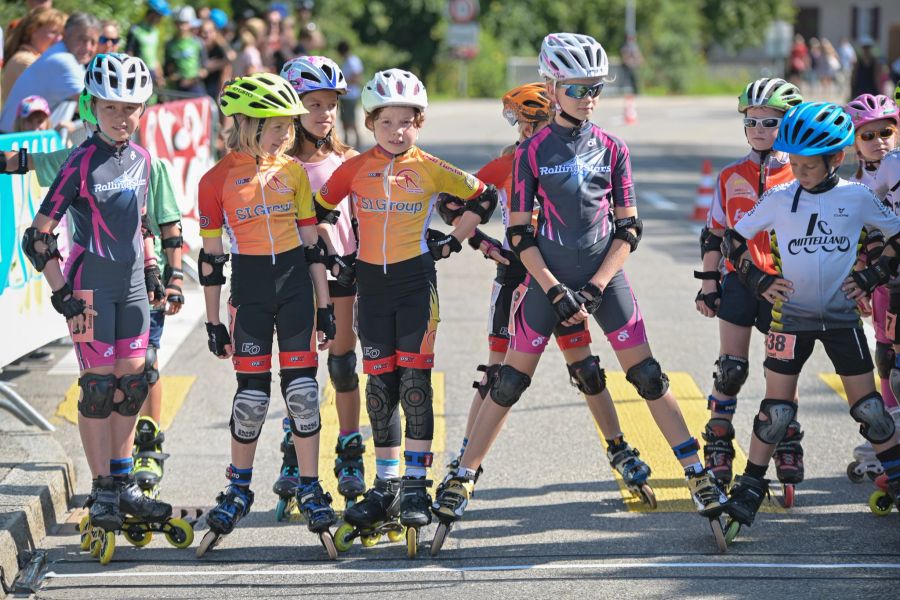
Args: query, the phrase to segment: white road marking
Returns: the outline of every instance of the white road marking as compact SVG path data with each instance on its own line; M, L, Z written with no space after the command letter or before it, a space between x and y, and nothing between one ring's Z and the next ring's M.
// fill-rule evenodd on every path
M655 208L662 210L677 210L679 205L669 200L659 193L654 191L642 191L639 195L640 199L646 201Z

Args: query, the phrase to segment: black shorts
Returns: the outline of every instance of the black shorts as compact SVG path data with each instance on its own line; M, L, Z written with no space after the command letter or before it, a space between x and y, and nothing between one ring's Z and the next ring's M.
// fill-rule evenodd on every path
M720 319L742 327L755 327L764 334L768 333L772 318L772 304L765 300L758 297L745 286L739 279L736 273L730 271L722 280L722 294L717 315Z
M822 331L778 332L770 332L767 338L767 356L764 362L764 367L776 373L787 375L798 375L812 353L816 339L821 341L828 356L832 363L837 374L843 376L854 376L872 372L874 367L865 334L862 328L844 328ZM786 353L786 358L777 358L772 355L779 352Z
M330 298L337 298L354 297L357 293L357 287L355 283L351 286L344 286L339 284L334 280L328 280L329 294Z

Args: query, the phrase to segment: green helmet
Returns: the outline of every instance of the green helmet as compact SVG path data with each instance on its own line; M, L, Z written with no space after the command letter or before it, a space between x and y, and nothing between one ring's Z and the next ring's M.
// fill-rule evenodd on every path
M280 76L266 73L257 73L243 77L239 77L225 84L219 102L223 114L229 116L240 114L254 118L264 118L284 116L294 116L307 113L298 95L289 82Z
M768 107L785 112L791 108L801 103L803 99L797 86L780 78L762 78L748 84L739 98L738 112L745 113L750 107Z
M79 97L78 106L79 117L86 123L97 126L98 122L91 108L92 95L85 89L83 89Z

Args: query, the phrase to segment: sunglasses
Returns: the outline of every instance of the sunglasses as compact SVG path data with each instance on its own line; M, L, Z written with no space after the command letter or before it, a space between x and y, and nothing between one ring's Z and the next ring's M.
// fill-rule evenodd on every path
M868 142L874 140L876 136L882 139L889 139L897 132L896 128L889 126L877 131L867 131L856 135L863 141Z
M576 84L560 84L560 87L565 88L565 95L574 99L583 99L586 95L596 99L604 88L605 82L600 82L594 85Z
M758 125L765 129L777 128L782 120L782 118L764 118L760 119L748 117L744 117L743 122L745 128L754 128Z
M120 42L120 38L109 38L103 35L99 36L98 40L100 44L105 44L110 43L114 45L118 45Z

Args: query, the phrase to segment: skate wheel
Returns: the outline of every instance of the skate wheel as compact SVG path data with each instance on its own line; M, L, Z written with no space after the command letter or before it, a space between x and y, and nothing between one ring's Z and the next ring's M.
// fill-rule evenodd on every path
M783 508L788 509L792 508L794 504L795 496L795 484L782 484L782 495L780 498L780 503Z
M360 536L360 540L363 547L373 547L379 543L382 534L376 533L372 534Z
M387 538L391 543L395 543L399 542L404 539L404 534L402 529L397 530L393 529L387 532Z
M739 522L735 521L729 519L726 524L724 535L726 543L729 544L733 543L739 533L741 529L741 525Z
M276 522L280 522L284 520L286 516L288 505L288 500L284 498L280 498L276 505L275 512L275 516Z
M90 555L94 558L99 558L102 548L103 537L105 532L101 528L91 527L90 532Z
M106 565L112 560L115 550L115 532L103 532L103 535L101 539L98 557L99 563L102 565Z
M339 552L346 552L350 550L354 537L354 526L348 523L342 523L335 532L334 539L334 545Z
M192 544L194 537L194 532L192 527L184 520L175 518L168 520L167 527L164 531L167 542L172 546L178 549L183 549L187 548Z
M221 535L209 530L202 539L195 553L197 558L202 558L208 550L216 546L220 538Z
M881 474L884 471L874 471L868 470L867 469L866 474L870 480L874 482Z
M650 509L657 509L657 500L655 494L653 490L649 485L645 483L640 488L640 494L643 502L647 504Z
M85 515L81 520L78 526L78 530L80 534L80 546L81 550L86 551L90 549L91 545L91 530L89 516Z
M437 526L430 550L431 557L436 557L440 551L451 528L451 525L442 522Z
M329 559L336 560L338 556L338 551L336 547L334 539L329 531L325 531L319 534L319 538L328 555Z
M418 546L418 529L414 527L408 527L406 531L407 555L410 560L416 558Z
M728 543L719 517L709 518L709 525L715 539L719 553L727 553Z
M849 480L854 483L860 483L864 480L864 475L858 471L860 464L858 461L854 461L848 464L846 472Z
M152 541L152 532L138 524L134 524L124 529L122 533L126 541L136 547L144 547Z
M870 495L868 503L870 510L877 516L887 516L891 511L892 502L890 496L881 490L877 490Z

